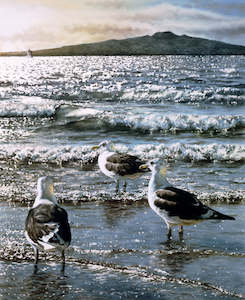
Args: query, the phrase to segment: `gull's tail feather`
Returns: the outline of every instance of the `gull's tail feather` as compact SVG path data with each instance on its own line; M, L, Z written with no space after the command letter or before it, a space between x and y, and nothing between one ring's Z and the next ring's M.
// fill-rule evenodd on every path
M223 214L215 210L211 209L209 209L209 212L203 217L209 219L224 220L235 220L235 218L231 216Z

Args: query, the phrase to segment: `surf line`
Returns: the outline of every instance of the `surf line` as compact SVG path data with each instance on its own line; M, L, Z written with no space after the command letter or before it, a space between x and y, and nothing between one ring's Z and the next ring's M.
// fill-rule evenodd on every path
M191 286L194 288L201 288L207 290L212 290L224 296L228 296L239 299L245 299L245 295L231 291L230 291L219 286L216 286L210 283L197 280L180 277L176 277L169 275L166 271L166 274L157 274L153 271L146 267L131 267L123 266L112 263L104 262L100 262L87 259L80 259L67 256L66 261L68 263L72 263L85 266L90 267L94 269L96 266L101 269L105 269L105 271L111 270L111 271L125 274L129 276L136 276L143 279L147 279L148 281L167 282L176 283L182 285ZM10 261L20 263L24 261L28 261L29 262L33 260L29 253L30 251L26 249L24 251L16 251L7 251L3 248L0 252L0 260L5 261ZM47 261L57 261L60 259L54 254L51 256L46 258Z
M68 258L67 261L82 265L86 265L89 269L90 265L93 268L97 266L100 270L103 268L107 271L109 269L115 272L122 273L130 276L135 276L149 280L149 281L166 282L176 283L182 285L191 286L194 288L200 288L208 290L212 290L224 296L228 296L240 299L245 299L245 295L224 289L223 287L217 286L210 283L197 280L179 277L175 277L168 274L164 275L159 275L154 273L146 268L142 267L131 267L121 266L113 263L99 262L94 261L86 259L82 259Z

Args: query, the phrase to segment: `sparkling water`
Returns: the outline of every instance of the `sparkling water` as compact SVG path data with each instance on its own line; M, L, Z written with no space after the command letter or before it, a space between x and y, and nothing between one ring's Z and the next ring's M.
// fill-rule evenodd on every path
M187 299L191 297L203 299L229 299L245 297L244 284L244 232L245 158L245 56L163 56L95 57L66 57L0 58L0 196L2 200L2 239L0 249L1 269L0 281L3 296L13 299L24 296L39 300L43 292L38 281L44 282L47 300L54 294L65 299L74 299L78 296L87 299L113 299L128 298L153 299L161 297L165 299ZM225 213L235 216L236 220L218 223L208 222L185 229L185 242L178 241L176 231L171 245L166 243L166 224L149 209L146 199L149 174L128 183L127 193L114 194L115 183L100 172L97 165L98 151L91 148L106 139L113 140L116 150L136 155L145 160L160 158L166 161L168 168L168 179L174 186L194 192L201 201ZM47 256L47 263L43 262L40 273L32 276L32 251L23 237L23 226L28 206L32 205L35 196L37 178L45 175L51 175L55 181L55 190L58 201L66 204L73 232L73 241L68 254L67 278L60 276L58 257ZM18 287L25 276L23 288ZM13 278L16 285L7 283Z

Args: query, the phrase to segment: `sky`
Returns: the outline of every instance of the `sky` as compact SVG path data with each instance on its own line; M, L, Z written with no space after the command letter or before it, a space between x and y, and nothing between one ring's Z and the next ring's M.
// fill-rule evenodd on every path
M191 36L212 39L245 46L245 0L0 0L0 51L16 51L30 49L34 50L101 41L111 39L120 39L153 34L160 31L170 31L179 35L185 34Z

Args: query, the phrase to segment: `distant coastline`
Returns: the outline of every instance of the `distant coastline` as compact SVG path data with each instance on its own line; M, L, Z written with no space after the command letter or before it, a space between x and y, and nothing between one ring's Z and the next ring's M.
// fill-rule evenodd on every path
M83 44L67 46L56 48L31 51L32 56L89 56L93 55L104 56L127 55L245 55L245 46L235 45L213 40L193 37L185 35L177 35L168 31L166 32L158 32L149 37L149 35L119 40L109 40L101 42ZM27 51L16 51L14 52L0 52L0 56L27 56Z

